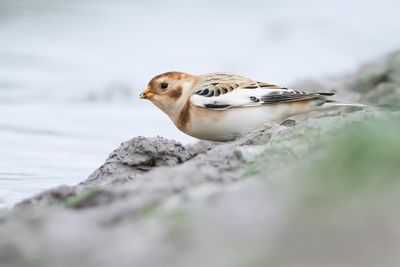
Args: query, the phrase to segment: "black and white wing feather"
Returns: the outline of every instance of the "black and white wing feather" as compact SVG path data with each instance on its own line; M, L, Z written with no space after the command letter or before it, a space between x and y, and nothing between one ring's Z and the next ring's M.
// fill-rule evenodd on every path
M218 110L239 107L244 107L266 105L272 105L282 103L287 103L306 100L321 100L317 103L321 105L327 101L325 96L330 96L334 93L308 93L300 91L297 91L271 84L253 81L245 77L223 73L216 73L211 75L207 75L208 79L204 79L196 87L194 93L191 97L190 100L193 105L205 108Z

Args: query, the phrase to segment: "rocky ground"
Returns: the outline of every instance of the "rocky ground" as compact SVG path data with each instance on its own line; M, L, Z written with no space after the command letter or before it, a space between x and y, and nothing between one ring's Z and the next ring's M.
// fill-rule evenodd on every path
M400 51L379 61L361 67L359 71L346 77L312 80L298 84L296 88L336 91L339 98L371 105L365 109L338 109L290 119L281 124L259 129L236 141L227 143L200 142L189 147L161 137L136 137L121 144L88 179L73 187L62 186L42 193L24 201L12 209L0 212L0 266L61 266L261 266L399 266L400 228L400 217L398 212L400 185Z

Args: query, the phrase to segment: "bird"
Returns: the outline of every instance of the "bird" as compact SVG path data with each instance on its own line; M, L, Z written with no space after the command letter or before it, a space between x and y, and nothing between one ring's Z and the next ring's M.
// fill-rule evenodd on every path
M299 91L269 83L256 81L249 78L231 73L218 72L201 75L197 75L176 71L171 71L156 76L150 80L146 89L140 94L139 98L149 100L166 114L180 131L198 139L220 142L232 141L260 127L274 123L279 123L290 117L295 115L336 106L365 106L357 103L338 102L328 98L335 93L319 93Z

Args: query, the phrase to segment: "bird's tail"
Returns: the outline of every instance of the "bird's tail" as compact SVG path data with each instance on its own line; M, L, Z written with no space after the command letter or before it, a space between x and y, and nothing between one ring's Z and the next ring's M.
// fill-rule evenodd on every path
M326 100L324 104L322 106L323 108L338 107L355 107L364 108L369 107L363 104L350 102L342 102L331 100Z

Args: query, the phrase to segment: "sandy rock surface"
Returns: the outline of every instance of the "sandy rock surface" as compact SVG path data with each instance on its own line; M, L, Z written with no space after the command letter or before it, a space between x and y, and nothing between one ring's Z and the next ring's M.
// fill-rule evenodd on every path
M400 53L395 53L382 60L362 67L359 71L346 77L311 80L298 84L298 89L336 91L339 99L361 102L372 106L365 109L336 109L293 118L281 124L261 128L236 141L225 143L200 142L189 147L161 137L136 137L121 144L91 176L80 184L72 187L62 186L42 193L24 201L11 210L0 212L0 266L184 266L400 266L400 257L397 250L400 246L398 223L400 218L397 211L398 203L400 163L400 112Z

